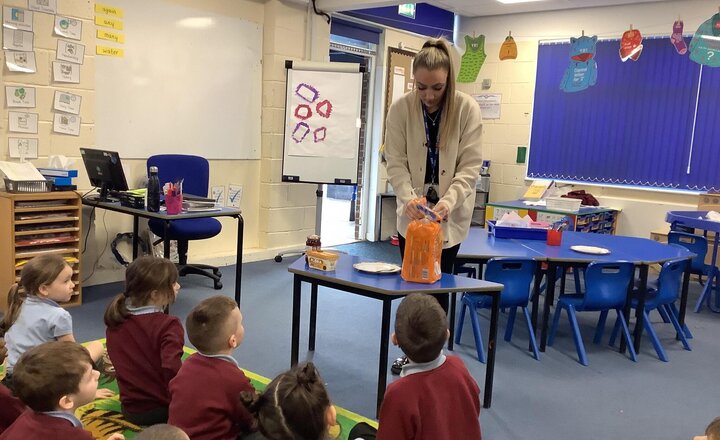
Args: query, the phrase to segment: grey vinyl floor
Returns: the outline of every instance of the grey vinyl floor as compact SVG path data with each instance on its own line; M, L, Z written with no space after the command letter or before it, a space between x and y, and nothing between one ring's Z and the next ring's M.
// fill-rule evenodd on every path
M555 345L547 349L536 362L527 350L527 332L519 315L511 343L502 340L507 315L501 315L492 408L482 410L480 419L484 440L545 439L549 440L602 439L638 439L669 440L690 439L701 432L713 418L720 415L720 316L705 310L698 314L689 312L686 322L695 337L689 341L693 351L684 351L670 324L664 324L655 312L651 317L671 361L660 362L646 336L636 364L607 345L607 332L602 346L591 344L597 313L579 314L590 365L586 368L578 363L569 325L565 317L561 321ZM374 414L380 327L381 302L320 287L318 306L317 345L314 353L307 353L307 324L301 329L301 360L313 359L328 385L333 402L345 408L372 418ZM279 264L271 260L244 264L241 307L245 319L246 339L234 354L242 367L270 378L289 367L292 277L286 268L296 257L289 257ZM81 341L104 337L103 312L111 297L122 291L122 283L87 287L83 292L84 304L72 310L76 338ZM209 280L195 276L181 278L182 290L171 312L183 320L191 308L202 299L217 294ZM339 247L343 251L375 260L399 262L398 249L386 243L362 242ZM469 323L467 318L462 341L453 353L461 357L480 385L484 384L485 366L477 361ZM224 295L233 296L234 267L223 268ZM302 323L308 323L309 287L303 296ZM699 284L691 282L690 304L694 304L699 292ZM486 339L489 314L481 311L481 324ZM401 354L398 348L390 346L391 359Z

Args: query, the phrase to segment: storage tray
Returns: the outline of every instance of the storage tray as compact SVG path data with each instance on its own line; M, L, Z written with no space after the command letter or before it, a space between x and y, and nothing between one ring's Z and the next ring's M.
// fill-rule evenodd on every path
M488 223L488 232L498 238L514 238L519 239L542 240L547 240L547 229L533 228L520 228L514 227L496 226L496 220L491 220L486 223Z
M4 177L5 187L5 191L11 193L37 193L48 192L52 190L53 185L52 181L48 180L26 181L14 181Z

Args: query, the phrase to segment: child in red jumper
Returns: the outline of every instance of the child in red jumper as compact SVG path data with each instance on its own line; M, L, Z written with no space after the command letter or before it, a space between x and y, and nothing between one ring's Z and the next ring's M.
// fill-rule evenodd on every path
M24 404L16 397L12 393L8 388L1 384L0 385L0 434L12 424L22 413L26 408ZM4 339L0 337L0 364L2 364L7 356L7 351Z
M143 426L167 422L170 400L169 383L180 369L184 340L184 333L182 325L178 318L164 313L164 309L174 302L179 289L177 268L171 261L161 258L145 256L134 260L126 270L125 291L115 297L106 310L104 318L106 326L106 343L108 354L115 367L123 413L126 419L132 423Z
M135 440L190 440L187 434L179 428L166 424L157 424L142 430L135 438Z
M14 368L13 379L17 395L30 409L24 412L0 437L4 440L24 440L28 439L61 440L71 439L82 440L93 440L93 435L83 429L81 422L73 415L76 409L94 400L98 382L99 372L93 369L93 362L87 349L73 342L65 341L56 341L42 344L25 352L19 359ZM106 440L124 440L123 434L113 434Z
M241 434L248 434L255 430L255 422L253 417L240 401L241 393L246 392L252 395L255 391L250 382L231 355L244 339L243 317L235 301L225 296L214 296L204 300L194 307L185 320L189 340L197 348L198 352L189 357L183 364L175 378L170 383L171 402L169 409L169 424L179 427L194 440L234 440Z

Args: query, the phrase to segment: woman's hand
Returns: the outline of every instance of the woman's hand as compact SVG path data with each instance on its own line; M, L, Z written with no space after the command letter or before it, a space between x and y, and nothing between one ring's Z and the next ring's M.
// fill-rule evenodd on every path
M440 201L434 206L433 210L442 220L443 221L447 221L447 217L449 213L449 208L446 202L442 201Z
M112 390L106 389L97 389L95 395L95 399L104 399L113 397L115 394Z
M425 197L421 197L412 200L406 204L405 209L405 214L412 220L419 220L424 218L426 216L418 209L418 205L427 206L427 201Z

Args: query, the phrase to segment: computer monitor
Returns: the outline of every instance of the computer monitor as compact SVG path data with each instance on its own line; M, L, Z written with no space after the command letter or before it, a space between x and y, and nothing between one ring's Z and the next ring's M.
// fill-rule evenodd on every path
M118 152L86 148L80 148L80 152L88 174L91 185L99 189L100 193L96 199L100 201L109 201L108 193L111 191L127 191L128 187L127 183Z

